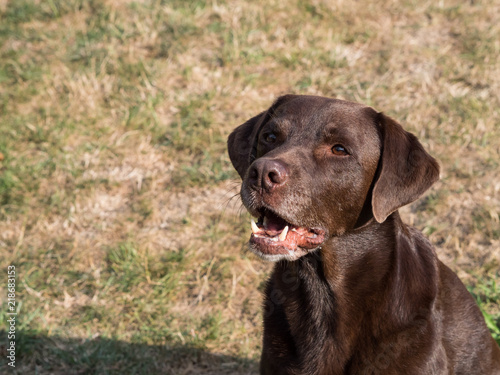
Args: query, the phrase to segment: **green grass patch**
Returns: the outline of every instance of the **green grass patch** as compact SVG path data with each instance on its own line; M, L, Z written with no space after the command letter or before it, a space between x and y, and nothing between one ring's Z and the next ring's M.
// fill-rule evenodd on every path
M255 362L224 355L213 355L193 345L177 346L151 345L143 343L130 343L114 338L105 338L101 337L80 339L57 336L48 337L45 333L35 332L27 330L18 332L17 345L17 363L29 364L33 368L41 369L41 373L48 373L44 369L54 373L124 374L148 375L152 373L175 374L177 370L170 364L179 362L201 371L208 365L221 369L221 373L229 373L228 370L233 372L241 373L255 367ZM15 368L10 371L14 374L23 374L24 369ZM0 366L7 366L6 359L1 357ZM6 336L6 331L0 331L2 335Z
M480 279L475 285L467 287L478 304L482 312L488 327L493 337L500 346L500 343L500 284L497 283L497 278L493 277L488 279Z

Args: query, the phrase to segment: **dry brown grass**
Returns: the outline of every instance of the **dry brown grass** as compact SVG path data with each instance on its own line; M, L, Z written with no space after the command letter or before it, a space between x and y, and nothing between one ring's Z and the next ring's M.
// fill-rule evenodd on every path
M442 259L470 285L499 277L500 235L499 125L500 121L500 6L499 2L419 1L312 1L224 2L140 1L74 1L64 2L1 2L0 53L0 151L6 158L0 161L0 224L1 268L14 263L19 270L18 299L22 301L20 329L27 337L19 354L20 371L37 369L42 373L64 373L74 357L78 371L139 372L139 363L149 363L144 371L156 373L254 373L260 347L260 290L270 268L242 250L248 235L247 217L237 199L238 181L226 155L225 138L234 127L267 107L277 95L289 92L330 96L367 103L396 118L417 135L442 165L442 178L424 199L403 210L403 218L424 231L436 246ZM118 356L132 351L142 353L127 361ZM100 347L107 355L81 354ZM487 310L498 315L498 306L487 303ZM84 349L53 349L71 344ZM2 299L6 289L0 285Z

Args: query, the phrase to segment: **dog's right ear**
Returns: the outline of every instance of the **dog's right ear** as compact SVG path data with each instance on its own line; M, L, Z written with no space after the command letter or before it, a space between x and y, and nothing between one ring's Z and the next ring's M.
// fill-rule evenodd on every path
M251 155L254 154L257 142L257 137L260 128L267 113L267 110L248 120L243 124L237 127L229 136L227 144L228 144L228 151L230 159L234 167L242 179L251 163Z
M297 96L295 95L286 95L278 98L269 109L250 119L243 124L237 127L229 136L227 144L228 144L228 151L230 159L234 167L242 179L250 165L256 159L257 143L258 137L260 130L269 120L273 116L274 112L280 105Z

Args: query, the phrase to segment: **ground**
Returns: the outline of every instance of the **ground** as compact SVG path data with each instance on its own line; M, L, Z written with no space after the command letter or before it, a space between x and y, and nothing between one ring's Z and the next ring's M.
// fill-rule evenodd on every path
M66 374L256 374L261 344L261 292L272 266L244 251L250 232L249 218L238 197L239 180L228 159L225 140L232 129L269 106L278 95L290 93L323 95L365 103L395 118L416 135L441 165L441 178L423 198L402 210L402 218L428 235L442 260L457 272L481 305L494 337L500 342L500 217L500 23L499 1L371 1L271 0L267 1L95 0L0 0L0 280L0 301L7 307L7 266L16 266L16 367L11 373ZM5 354L9 314L2 308L0 314L0 347ZM0 366L7 366L6 355L0 355Z

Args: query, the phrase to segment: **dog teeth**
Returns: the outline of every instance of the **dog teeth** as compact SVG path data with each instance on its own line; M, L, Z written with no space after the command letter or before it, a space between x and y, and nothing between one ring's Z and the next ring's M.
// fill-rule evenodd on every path
M263 219L263 224L264 228L268 229L267 228L268 222L268 219L265 215Z
M279 239L281 241L285 241L289 228L290 227L286 226L285 227L281 233L280 232Z
M257 234L261 232L261 230L254 221L255 220L251 219L251 226L252 232L253 234Z

